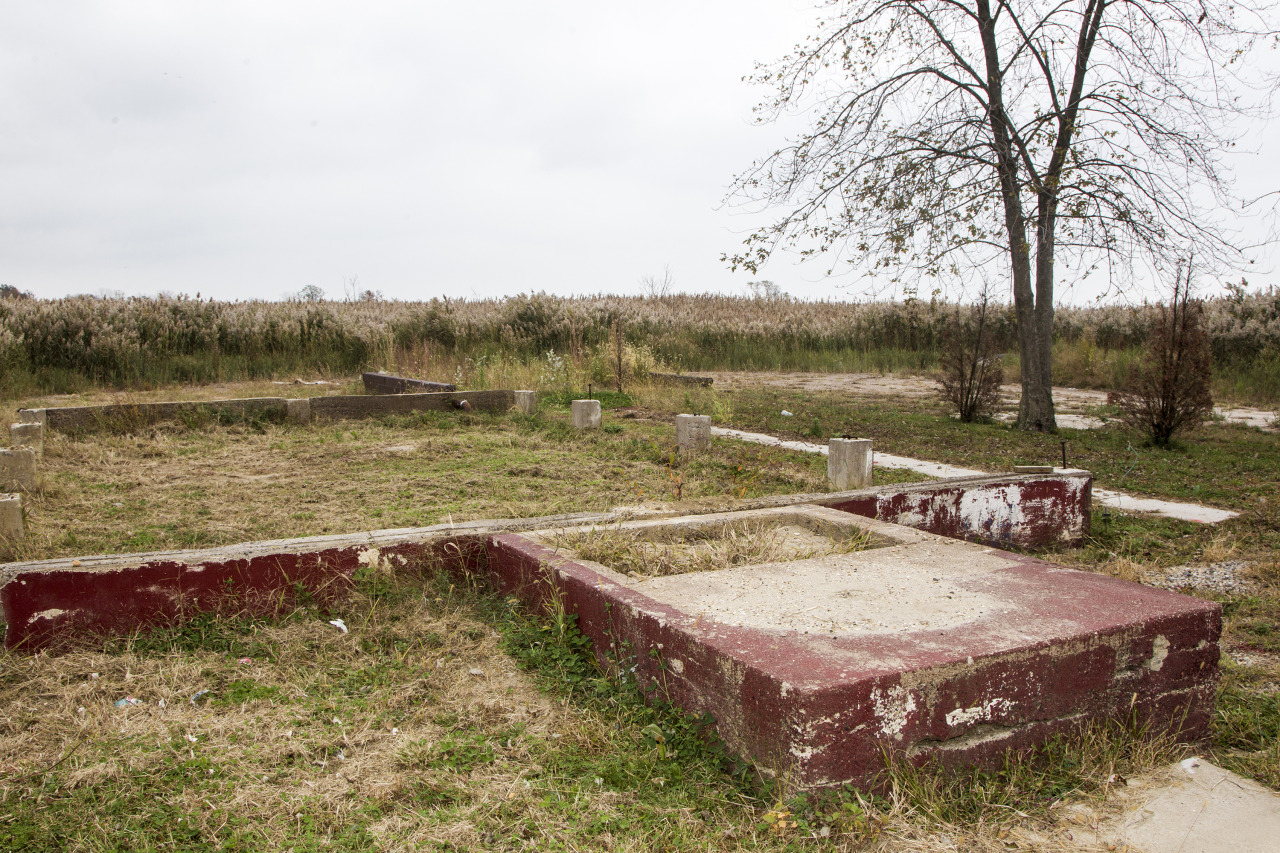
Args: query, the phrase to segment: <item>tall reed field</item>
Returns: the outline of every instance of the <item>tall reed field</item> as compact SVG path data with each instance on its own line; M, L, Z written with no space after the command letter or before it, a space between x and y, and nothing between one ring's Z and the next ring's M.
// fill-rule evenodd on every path
M920 372L934 369L946 322L972 307L940 301L845 303L705 295L560 297L528 293L503 299L470 300L311 302L222 302L183 298L12 298L0 300L0 393L5 397L74 391L93 385L126 388L303 375L345 375L371 368L395 369L471 387L494 386L518 379L538 387L574 387L576 383L616 384L620 364L624 380L652 371L795 370L830 372ZM1208 302L1205 317L1214 352L1216 391L1225 398L1268 403L1280 401L1280 289L1241 293ZM1154 305L1057 309L1054 354L1055 382L1078 387L1115 388L1142 350ZM1006 354L1006 377L1017 379L1016 332L1011 307L1001 306L990 319L997 347Z

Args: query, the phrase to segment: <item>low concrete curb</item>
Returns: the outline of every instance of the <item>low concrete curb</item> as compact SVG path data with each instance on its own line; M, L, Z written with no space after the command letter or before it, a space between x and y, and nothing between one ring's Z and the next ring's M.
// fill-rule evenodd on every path
M298 400L275 397L243 399L125 404L19 410L19 415L25 422L44 423L48 429L64 432L91 431L111 426L132 428L184 417L226 414L242 418L274 415L282 419L303 420L289 411L298 408ZM307 398L310 418L356 418L421 411L450 411L462 409L464 400L473 411L505 412L515 405L515 393L508 390L466 392L439 392L385 395L350 395Z
M367 372L362 374L362 379L366 392L372 394L395 394L429 392L452 392L457 390L456 386L452 384L403 377L377 372Z

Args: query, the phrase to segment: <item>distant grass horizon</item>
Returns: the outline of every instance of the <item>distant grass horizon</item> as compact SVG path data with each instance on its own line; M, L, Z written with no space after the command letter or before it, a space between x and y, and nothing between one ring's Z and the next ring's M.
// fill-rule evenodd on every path
M274 379L302 374L336 376L372 369L395 369L471 387L490 387L493 375L523 372L540 389L564 388L569 380L616 386L620 352L624 383L650 371L751 370L838 372L929 372L936 367L944 326L972 306L939 301L845 303L711 295L555 297L544 294L523 294L498 300L224 302L176 297L0 299L0 398L9 399L39 393L69 393L97 386L137 390L169 384ZM1206 301L1205 321L1214 349L1216 396L1226 401L1270 404L1280 401L1280 291L1273 289ZM1055 319L1054 383L1106 391L1118 387L1141 354L1155 306L1059 307ZM1016 328L1011 307L998 307L992 333L1004 359L1007 382L1018 380Z

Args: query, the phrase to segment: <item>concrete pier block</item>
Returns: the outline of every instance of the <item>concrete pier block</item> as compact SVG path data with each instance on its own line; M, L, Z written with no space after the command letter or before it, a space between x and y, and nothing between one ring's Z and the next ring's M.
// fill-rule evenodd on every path
M43 441L44 425L38 422L12 424L10 428L10 442L13 447L29 447L35 452L37 460L43 457Z
M20 491L29 491L35 487L35 451L28 447L0 449L0 489Z
M0 494L0 540L19 541L23 539L25 535L24 523L22 513L21 494Z
M528 415L534 414L536 407L536 392L531 390L514 390L515 398L515 404L523 414Z
M285 401L286 415L286 421L290 423L303 424L309 423L312 417L311 412L311 401L305 397L301 399L289 399Z
M871 487L872 479L872 439L851 439L835 438L830 440L828 448L828 480L832 491L845 491Z
M574 400L571 404L572 423L574 428L582 430L600 428L602 420L602 412L600 400Z
M24 423L38 423L46 426L47 417L45 408L37 408L35 409L22 409L18 410L18 421Z
M686 453L704 452L709 448L711 432L711 421L710 416L702 415L678 414L676 418L676 428L677 444L680 451Z

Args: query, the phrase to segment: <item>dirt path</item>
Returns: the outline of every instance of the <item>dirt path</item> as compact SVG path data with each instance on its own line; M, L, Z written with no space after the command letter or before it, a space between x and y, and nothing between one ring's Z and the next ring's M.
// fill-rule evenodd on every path
M713 377L715 388L729 390L763 386L805 391L832 391L867 397L909 398L928 398L936 394L934 381L926 376L888 374L739 371L702 371L700 375ZM1053 392L1059 427L1086 429L1101 427L1106 422L1096 415L1096 410L1106 404L1106 392L1055 386ZM1228 422L1240 423L1268 430L1276 430L1277 413L1249 407L1218 407L1214 412ZM1011 420L1015 417L1020 394L1020 386L1011 384L1001 386L1001 412L996 415L999 420Z

